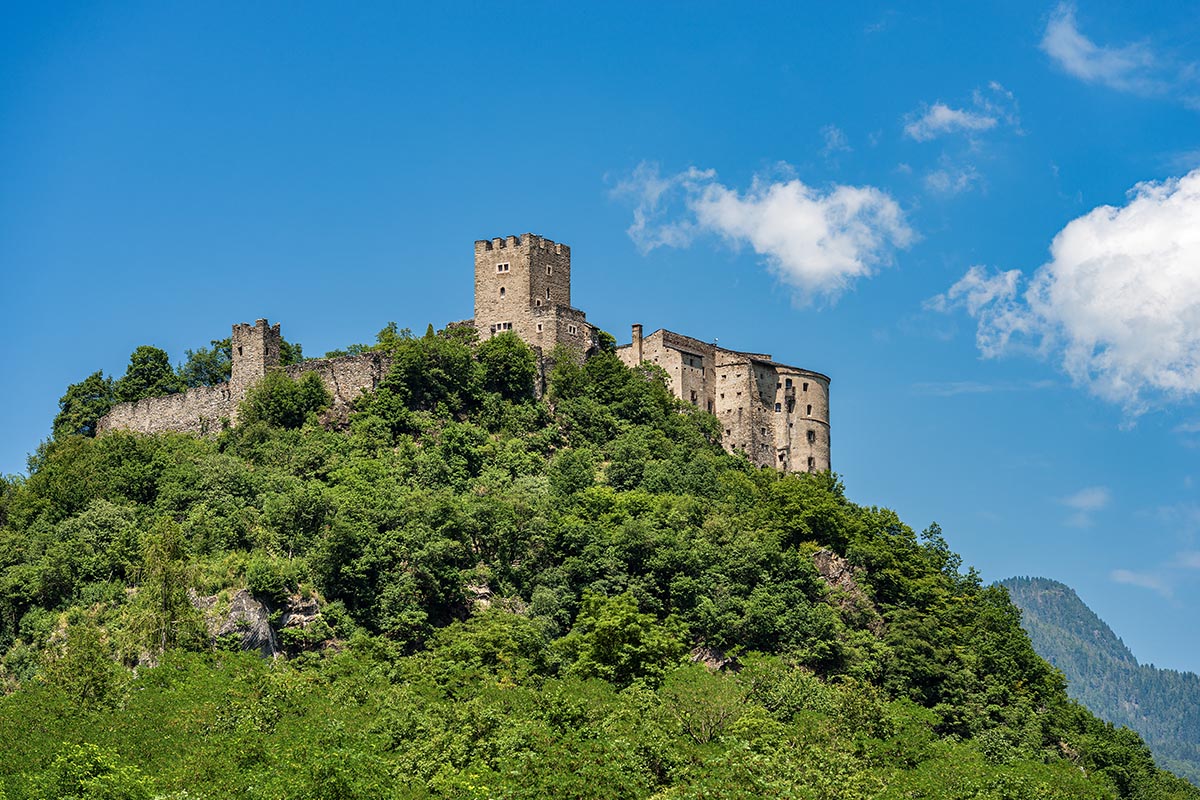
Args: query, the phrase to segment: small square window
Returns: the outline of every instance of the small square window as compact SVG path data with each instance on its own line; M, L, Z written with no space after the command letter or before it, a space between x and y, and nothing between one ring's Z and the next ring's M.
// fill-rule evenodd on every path
M543 323L538 322L540 323L537 323L536 328L537 332L539 333L543 332Z
M506 262L496 264L496 269L497 273L506 273L510 271L510 263Z

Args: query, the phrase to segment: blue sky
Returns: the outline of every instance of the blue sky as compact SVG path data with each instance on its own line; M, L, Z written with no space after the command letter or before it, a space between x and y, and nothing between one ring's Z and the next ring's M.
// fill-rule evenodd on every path
M415 329L471 316L473 240L532 231L573 246L575 304L624 342L633 321L712 339L832 375L833 462L855 501L892 507L917 529L938 520L953 547L989 579L1040 574L1070 583L1145 662L1200 671L1193 612L1200 600L1200 172L1199 8L1080 2L1075 5L1021 2L903 6L689 3L333 6L313 4L6 4L0 37L0 362L6 387L0 417L0 471L15 474L46 435L65 387L99 368L119 377L136 345L157 344L177 360L240 322L267 316L310 355L368 340L391 319Z

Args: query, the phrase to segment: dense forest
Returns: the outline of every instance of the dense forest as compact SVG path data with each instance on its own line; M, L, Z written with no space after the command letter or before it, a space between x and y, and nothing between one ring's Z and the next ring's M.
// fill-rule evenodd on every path
M1200 677L1193 673L1162 669L1140 663L1113 631L1088 608L1070 587L1050 579L1021 577L1002 581L1013 601L1023 611L1022 622L1036 651L1066 676L1068 693L1106 720L1134 729L1144 738L1161 765L1200 786Z
M721 450L716 419L674 399L657 367L626 368L607 346L586 361L555 352L543 392L536 356L509 333L481 342L462 328L415 337L390 325L374 344L392 355L392 372L338 430L323 422L321 382L272 373L247 396L235 424L211 438L94 432L95 415L123 380L120 398L159 390L188 370L142 350L136 381L92 376L66 393L53 435L30 459L29 474L0 482L0 798L966 798L1016 800L1051 798L1198 798L1200 791L1158 768L1138 735L1099 720L1067 696L1062 676L1035 653L1004 587L986 586L960 562L935 524L918 534L887 509L852 503L834 474L780 475ZM250 632L228 623L251 604L265 610L274 659L249 648ZM194 380L221 380L217 342L214 367Z

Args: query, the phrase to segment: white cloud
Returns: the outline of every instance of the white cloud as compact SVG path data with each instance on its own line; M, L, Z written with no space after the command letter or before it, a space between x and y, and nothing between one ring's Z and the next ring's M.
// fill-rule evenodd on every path
M1083 488L1077 492L1061 499L1062 504L1079 511L1088 512L1101 510L1109 505L1111 501L1111 494L1108 488L1100 486Z
M904 128L906 135L917 141L927 141L944 134L987 130L996 126L998 119L987 114L952 108L941 102L936 102L906 124Z
M1176 565L1185 569L1200 569L1200 552L1192 551L1178 553L1176 560Z
M1115 569L1110 574L1111 579L1118 583L1131 585L1152 590L1165 597L1170 597L1172 593L1171 587L1161 575L1147 572L1139 572L1123 569Z
M987 394L1001 392L1024 392L1054 388L1056 384L1052 381L1039 380L1035 381L1010 381L993 383L977 381L961 381L917 382L912 384L912 391L919 395L939 397L950 397L968 394Z
M990 81L985 89L975 89L972 93L970 107L955 108L939 100L905 116L904 133L919 143L943 136L962 133L971 134L992 130L1002 123L1021 133L1016 100L1014 94L996 81Z
M773 181L757 176L744 193L721 184L712 170L689 169L675 176L661 177L656 165L643 163L614 190L617 195L636 198L634 222L627 232L644 253L660 246L687 247L699 233L717 233L735 247L747 245L762 256L773 273L794 289L798 302L820 297L833 301L859 278L871 276L878 268L891 264L895 249L907 247L916 237L898 203L888 193L871 186L834 185L823 191L790 176Z
M1106 487L1096 486L1082 489L1071 495L1060 499L1060 503L1076 511L1067 520L1067 524L1073 527L1090 527L1093 522L1093 514L1106 508L1111 503L1111 493Z
M958 194L969 189L980 180L980 174L973 166L965 165L957 168L943 168L932 171L926 175L924 181L927 188L936 193L950 195Z
M1200 233L1200 169L1178 179L1137 184L1123 207L1101 206L1067 224L1051 241L1050 260L1034 273L1022 294L1018 287L1025 277L1018 271L995 273L974 265L949 291L926 302L935 311L961 307L978 320L977 343L985 358L1010 352L1019 340L1033 340L1043 354L1060 359L1063 370L1078 384L1138 415L1154 400L1176 400L1200 393Z
M1052 14L1040 43L1041 49L1057 62L1066 72L1086 82L1102 84L1118 90L1144 94L1158 93L1166 88L1164 81L1155 74L1159 68L1153 53L1144 44L1132 44L1120 47L1098 45L1082 34L1077 27L1074 6L1062 2Z
M822 151L825 156L830 156L840 152L851 152L852 148L846 135L841 129L834 125L828 125L821 129L825 144Z

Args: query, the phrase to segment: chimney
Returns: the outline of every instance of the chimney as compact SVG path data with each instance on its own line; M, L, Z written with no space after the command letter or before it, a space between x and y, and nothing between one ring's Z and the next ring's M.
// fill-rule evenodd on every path
M635 365L641 363L643 359L643 345L642 341L643 337L643 325L636 323L632 325L632 345L634 361Z

